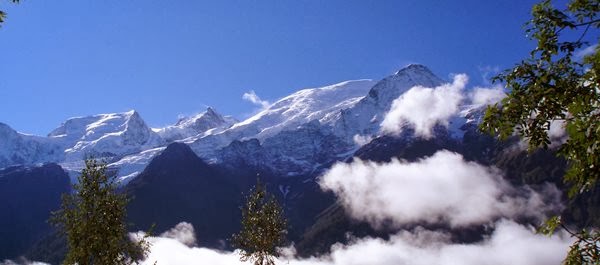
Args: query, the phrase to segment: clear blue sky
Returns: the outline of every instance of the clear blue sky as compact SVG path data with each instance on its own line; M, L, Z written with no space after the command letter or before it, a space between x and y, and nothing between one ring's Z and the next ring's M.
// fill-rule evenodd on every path
M45 135L68 117L137 109L149 125L156 127L174 123L179 114L193 114L212 106L222 113L244 119L257 108L241 98L244 92L254 90L261 98L272 101L299 89L326 85L345 80L365 78L380 79L409 63L423 63L444 79L451 73L468 73L474 85L483 85L482 68L490 67L507 68L526 56L534 44L525 38L522 25L529 17L531 7L536 1L525 0L467 1L321 1L313 0L233 1L153 0L137 1L97 0L45 1L23 0L17 5L0 0L0 9L8 11L8 20L0 30L0 121L22 132Z

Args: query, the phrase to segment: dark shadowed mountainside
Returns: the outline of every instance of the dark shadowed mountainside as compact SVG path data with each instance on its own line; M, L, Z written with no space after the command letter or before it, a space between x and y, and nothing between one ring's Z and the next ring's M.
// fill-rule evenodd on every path
M69 178L66 172L59 166L55 164L46 164L38 167L11 167L0 170L0 260L8 258L16 258L21 255L37 241L53 231L53 227L47 222L50 217L52 211L59 209L61 201L61 194L70 192Z
M184 221L193 224L196 232L199 245L222 248L226 246L226 239L239 228L241 192L237 186L231 183L215 169L200 159L187 145L180 143L172 143L161 154L154 158L144 171L135 179L128 184L125 189L131 200L128 206L128 219L135 224L135 229L146 230L155 224L154 231L159 234Z

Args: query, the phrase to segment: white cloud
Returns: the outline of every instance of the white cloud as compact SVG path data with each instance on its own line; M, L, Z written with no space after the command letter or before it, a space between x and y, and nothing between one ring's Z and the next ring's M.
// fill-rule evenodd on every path
M375 239L370 238L362 239L347 246L341 245L334 246L329 256L298 262L290 262L290 264L347 264L351 265L370 264L390 265L394 264L429 265L445 265L450 264L473 265L487 264L500 265L533 265L558 264L565 258L570 240L562 234L549 238L542 235L534 234L531 229L517 224L511 221L501 221L496 224L496 229L490 237L482 242L471 244L464 244L450 243L446 234L424 230L418 230L414 232L401 232L392 236L389 240Z
M382 132L396 134L400 133L407 124L414 128L417 135L427 138L431 137L433 128L437 123L448 127L448 119L456 114L459 110L459 105L462 101L464 97L462 92L468 81L467 75L463 74L459 74L455 76L452 84L446 84L433 88L429 88L418 86L412 88L393 101L391 108L381 124Z
M215 250L196 246L196 237L193 226L189 223L185 222L181 222L171 229L157 237L149 237L145 239L150 243L150 251L142 264L167 264L171 265L204 264L218 265L235 264L245 264L240 262L236 253ZM130 233L131 240L139 240L144 236L144 232L141 231L136 233Z
M356 145L361 146L366 144L372 141L373 139L373 137L369 135L362 135L356 134L355 136L354 134L353 140Z
M482 66L478 67L479 72L481 73L481 77L484 84L489 85L492 83L490 78L496 75L500 72L500 68L497 66L492 66L488 65L486 66Z
M171 229L161 234L160 237L175 239L179 242L188 246L195 246L196 242L195 232L192 224L185 222L181 222Z
M408 127L413 128L416 136L426 138L432 137L432 131L436 125L441 125L449 128L452 133L461 133L460 127L451 127L450 123L460 126L464 121L464 115L470 110L483 107L498 102L507 95L502 85L493 86L489 88L483 87L476 87L470 90L465 90L468 80L468 76L464 74L459 74L454 76L453 84L446 84L432 88L417 86L413 87L394 100L389 111L380 125L382 133L391 134L399 134Z
M486 105L490 105L498 102L503 99L507 95L504 89L500 84L491 88L487 88L477 87L474 88L469 95L469 99L470 99L472 104L478 107Z
M549 127L548 134L549 137L551 142L550 146L554 148L559 146L565 143L568 137L565 126L566 126L566 122L563 120L552 120Z
M548 136L552 139L558 139L562 138L566 136L566 132L565 127L566 124L564 120L553 120L551 121L550 122L550 126L548 132Z
M256 91L251 90L251 91L244 93L242 97L243 99L248 101L254 104L259 106L263 109L265 109L270 106L270 103L268 101L264 100L261 99L255 92Z
M155 263L159 264L180 265L205 264L217 265L238 264L245 264L240 262L238 256L232 252L222 252L215 250L206 248L194 247L190 247L174 239L158 237L148 239L151 244L150 253L146 259L142 264L146 264L150 265Z
M549 186L543 195L526 188L514 188L500 177L498 170L464 160L460 155L446 151L439 151L431 157L410 163L396 160L389 163L376 163L357 160L349 164L337 164L323 176L320 182L322 186L335 192L345 206L354 217L368 221L377 226L381 221L391 221L398 225L410 222L430 223L445 222L458 227L484 223L493 232L481 241L473 243L457 243L451 241L451 235L444 232L433 231L418 227L410 231L404 230L392 235L387 240L369 237L355 240L346 244L334 244L329 253L322 256L303 259L294 256L295 250L293 246L285 249L286 255L277 260L277 264L305 265L395 265L399 264L430 265L462 264L467 265L489 264L496 265L534 265L559 264L564 258L573 240L561 231L551 237L536 234L532 227L521 225L508 219L523 216L540 217L547 209L556 208L559 195L554 186ZM221 251L195 246L194 228L188 223L182 223L159 237L150 237L151 251L144 264L192 265L197 264L251 264L239 262L238 251Z
M557 119L555 120L549 120L550 124L548 129L546 132L549 138L550 142L549 147L552 148L558 148L568 140L568 135L566 129L566 121L561 119ZM518 148L518 150L522 151L526 151L529 147L529 142L530 144L529 138L520 137L518 142L514 146L514 148ZM530 116L532 119L536 117L537 114L534 111ZM518 135L518 131L514 130L513 135Z
M493 224L496 229L490 236L481 242L470 244L453 243L448 240L450 236L444 233L431 231L419 228L411 232L403 231L391 236L389 240L370 238L359 239L346 245L337 244L332 247L331 253L323 256L306 259L300 259L289 256L279 259L276 264L307 265L396 265L401 264L424 265L445 265L450 264L473 265L487 264L500 265L535 265L558 264L563 260L572 241L562 232L551 237L535 234L532 229L508 220L501 220ZM151 237L151 253L143 264L152 264L156 262L160 264L180 265L209 264L219 265L232 264L250 264L249 262L243 263L239 261L237 252L224 252L203 248L187 246L174 239L159 237ZM288 249L287 253L295 253L293 249Z
M501 177L497 169L485 167L476 163L464 161L461 155L444 150L436 153L432 156L412 163L394 160L389 163L376 163L357 159L351 163L337 163L320 179L319 183L323 189L333 191L351 215L357 219L367 221L375 226L390 222L398 226L410 223L447 223L455 227L460 227L491 222L501 217L511 217L524 216L542 218L545 211L553 210L559 207L559 191L553 186L548 186L544 196L527 188L514 188Z

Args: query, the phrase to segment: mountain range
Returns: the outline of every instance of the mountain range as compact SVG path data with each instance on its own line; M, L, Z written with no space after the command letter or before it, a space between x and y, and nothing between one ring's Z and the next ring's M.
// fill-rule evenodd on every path
M277 101L250 118L239 122L229 116L223 116L210 107L204 112L191 117L180 118L175 124L162 128L150 128L137 111L70 118L44 137L21 133L0 122L0 168L15 165L32 165L51 162L60 164L74 178L81 169L86 155L106 160L125 184L142 171L147 164L170 143L181 142L190 145L195 153L210 163L226 163L228 159L245 159L249 163L262 164L283 175L292 176L305 173L322 164L345 158L360 146L355 142L356 137L371 138L378 136L380 123L390 108L393 100L413 86L437 87L444 82L423 65L410 65L376 83L371 80L354 80L323 87L300 90Z
M457 113L451 113L448 124L439 123L432 128L432 135L422 138L410 123L403 123L400 132L391 134L381 131L381 125L394 105L413 87L435 89L449 83L438 77L425 66L412 64L381 80L353 80L323 87L300 90L273 103L253 116L242 121L220 114L213 107L195 116L180 118L175 124L162 128L150 128L136 111L70 118L44 137L21 133L0 122L0 169L0 190L23 188L29 185L50 185L35 182L35 178L25 184L13 181L15 175L27 175L37 168L51 167L60 171L63 177L56 179L57 172L40 171L38 178L54 176L56 188L35 192L34 199L52 198L59 192L68 192L67 182L74 183L87 155L107 160L109 170L117 175L123 191L132 197L128 210L129 217L137 230L144 230L154 224L160 233L182 221L194 224L200 245L225 249L229 247L226 239L239 228L239 207L244 193L260 178L283 205L290 222L289 239L296 242L299 254L310 255L325 252L332 243L344 241L348 232L358 235L384 236L391 231L373 229L364 222L353 220L344 210L331 192L322 191L318 183L319 177L336 163L348 163L357 158L380 162L398 159L413 161L433 154L442 149L458 152L467 160L498 167L509 172L510 181L516 185L552 182L561 186L560 180L566 164L548 151L527 155L516 140L501 142L478 131L477 126L481 119L483 107L465 99L459 102ZM28 253L28 257L55 263L59 261L40 250L40 242L53 242L57 240L50 227L43 227L19 248L2 254L0 258L12 258ZM600 198L588 198L587 202L568 209L573 223L597 222L598 209L589 210ZM458 241L472 241L482 236L482 229L455 231ZM50 210L59 204L57 197L52 205L27 206ZM25 195L15 194L4 199L14 201ZM39 216L27 222L39 223L46 219ZM22 216L11 208L3 214ZM1 229L13 229L6 224Z

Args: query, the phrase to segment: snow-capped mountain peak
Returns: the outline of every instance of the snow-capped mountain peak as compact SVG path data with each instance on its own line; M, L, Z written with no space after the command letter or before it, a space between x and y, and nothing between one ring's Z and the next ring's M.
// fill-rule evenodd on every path
M395 72L394 75L402 75L404 74L416 76L420 76L424 75L435 76L429 68L421 64L409 64Z
M69 118L58 127L48 134L49 137L54 138L60 138L68 140L84 140L89 141L96 140L106 134L125 131L130 123L137 126L145 125L138 112L131 110L131 111L120 113L98 114L89 116Z
M155 129L153 130L168 142L180 140L201 135L209 131L213 133L227 129L237 121L230 117L226 117L220 114L214 109L212 107L208 107L204 112L188 117L180 118L175 125L169 126L163 128Z
M100 114L82 117L71 118L66 121L48 135L50 139L54 139L65 147L66 160L80 160L86 155L93 154L103 156L118 156L140 151L146 148L152 147L162 144L162 139L150 129L137 111L132 110L127 112L117 113Z
M224 125L226 122L223 116L215 111L212 107L208 107L205 112L195 115L191 117L186 117L179 119L177 123L174 125L182 128L187 127L192 127L200 132L206 131L206 130Z
M374 101L379 106L383 108L388 108L391 106L391 102L397 98L402 94L414 86L435 87L440 85L445 82L438 77L429 69L425 66L418 64L411 64L394 73L393 75L387 77L380 81L369 91L368 100Z
M350 142L357 136L361 137L378 134L380 123L381 123L386 113L390 110L392 102L414 86L437 87L445 82L438 77L430 70L425 66L417 64L412 64L403 68L391 75L381 80L370 89L367 96L350 108L343 110L340 117L335 122L335 133Z

